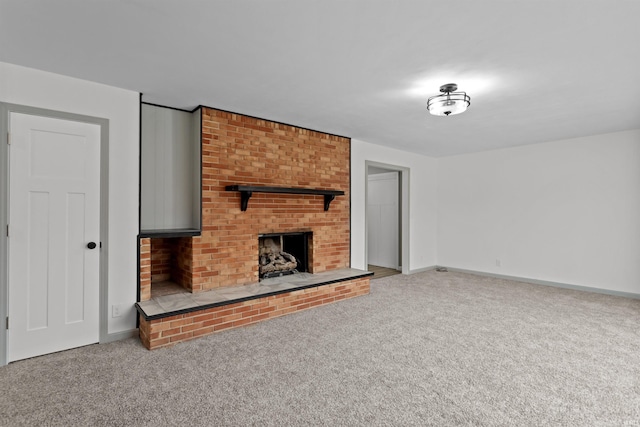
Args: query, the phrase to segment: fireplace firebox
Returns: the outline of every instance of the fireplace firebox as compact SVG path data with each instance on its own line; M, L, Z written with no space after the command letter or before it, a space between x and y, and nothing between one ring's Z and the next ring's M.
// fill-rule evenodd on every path
M304 272L309 271L309 243L313 232L295 232L293 233L277 233L263 234L259 235L259 280L263 279Z

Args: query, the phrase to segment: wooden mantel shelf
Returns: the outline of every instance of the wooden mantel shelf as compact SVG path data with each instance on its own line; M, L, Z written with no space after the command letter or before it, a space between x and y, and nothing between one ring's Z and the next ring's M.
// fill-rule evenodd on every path
M320 195L324 196L324 210L328 212L330 203L334 200L336 196L345 194L344 191L338 190L328 190L305 188L292 188L280 187L258 186L230 185L225 187L225 191L235 191L241 193L241 211L246 211L248 204L250 198L254 192L259 193L301 194L304 195Z

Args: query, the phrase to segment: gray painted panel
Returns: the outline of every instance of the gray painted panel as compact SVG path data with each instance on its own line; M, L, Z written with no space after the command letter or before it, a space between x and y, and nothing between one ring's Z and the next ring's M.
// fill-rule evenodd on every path
M196 114L142 103L141 138L141 230L154 229L199 228L199 214L196 218L194 214L195 199L199 197L199 179L196 187L194 172L198 168L200 155L199 146L196 145L194 117L199 118L199 110Z
M191 143L193 144L192 159L193 164L192 171L192 189L193 193L192 208L192 222L193 228L201 229L201 220L202 206L201 202L202 194L202 183L201 140L202 129L201 124L202 120L201 113L202 115L201 107L192 113L192 120Z

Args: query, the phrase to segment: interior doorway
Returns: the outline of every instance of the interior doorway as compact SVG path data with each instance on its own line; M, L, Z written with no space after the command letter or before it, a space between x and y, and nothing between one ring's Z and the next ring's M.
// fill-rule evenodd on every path
M12 139L9 154L9 303L9 316L12 321L9 329L8 362L99 342L99 257L100 225L100 125L18 113L9 113L9 128Z
M0 366L13 361L102 341L107 336L108 192L108 123L107 119L0 102L0 134L9 135L8 142L0 147L0 164L5 179L0 180L0 223L7 224L7 231L0 236L0 299L6 302L0 306L0 318L6 321L6 328L0 328Z
M402 272L408 274L408 264L407 260L408 248L408 169L400 167L371 162L367 162L366 169L366 256L368 269L376 273L374 277L378 278Z

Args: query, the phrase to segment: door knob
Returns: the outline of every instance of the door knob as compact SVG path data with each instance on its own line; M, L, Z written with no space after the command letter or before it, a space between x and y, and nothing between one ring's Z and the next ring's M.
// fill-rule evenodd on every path
M97 246L95 242L90 242L87 244L87 248L89 249L93 249L97 247L95 246Z

